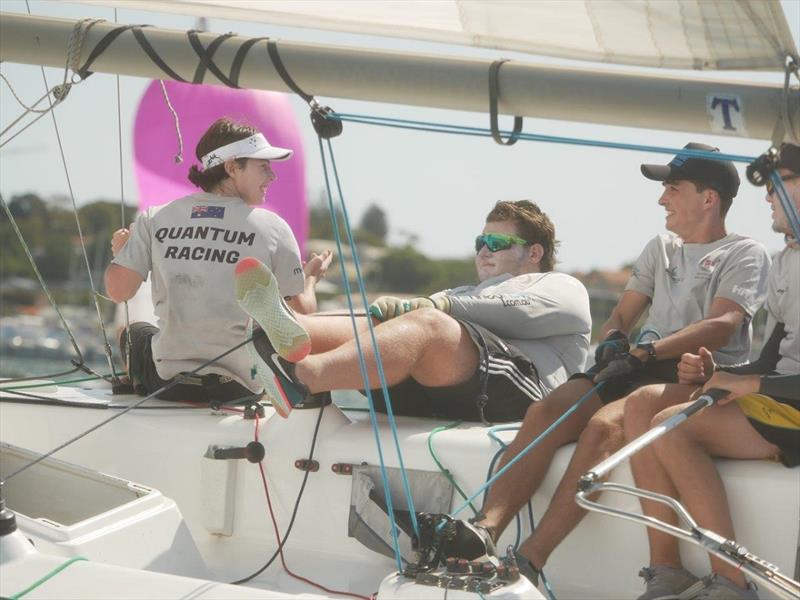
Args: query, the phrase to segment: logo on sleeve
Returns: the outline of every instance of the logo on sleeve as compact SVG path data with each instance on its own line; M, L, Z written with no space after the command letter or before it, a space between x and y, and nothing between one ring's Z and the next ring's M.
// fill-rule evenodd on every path
M197 205L192 208L190 218L207 218L224 219L225 207L217 206Z
M745 286L737 285L733 285L732 292L740 296L750 303L754 303L756 298L756 291L749 287Z

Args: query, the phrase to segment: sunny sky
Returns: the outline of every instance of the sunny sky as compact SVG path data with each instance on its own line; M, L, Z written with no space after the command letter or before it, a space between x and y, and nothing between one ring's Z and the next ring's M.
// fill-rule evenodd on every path
M649 238L664 228L664 210L656 204L662 187L640 176L640 162L668 162L666 155L528 142L506 148L487 139L403 131L346 123L344 134L333 142L350 214L356 221L371 202L377 202L387 213L394 242L414 234L420 250L435 257L462 257L470 254L472 241L481 228L485 214L496 200L529 198L538 202L554 221L561 244L559 269L570 271L617 267L634 259ZM56 113L67 153L70 176L79 204L100 198L119 199L120 191L118 151L116 77L99 73L73 91ZM0 150L0 191L7 200L18 193L33 192L46 197L67 192L67 186L49 116ZM720 147L723 152L755 156L768 148L767 140L748 140L550 121L525 118L525 131L555 135L681 148L687 141L700 141ZM383 47L418 52L428 51L494 58L501 56L552 63L558 61L490 51L332 33L212 20L207 25L210 31L333 44ZM760 239L773 253L782 247L782 239L771 231L763 191L744 182L744 165L739 166L743 183L728 219L729 230ZM321 99L339 111L487 127L489 115L325 98ZM136 203L131 136L137 105L149 80L121 77L125 197ZM308 198L315 199L324 185L316 142L303 101L293 100L305 146ZM39 67L3 63L0 70L24 101L39 99L44 90ZM69 18L98 17L114 21L114 11L108 8L48 1L31 1L31 13ZM128 23L148 23L166 28L187 29L195 27L195 18L120 10L116 19ZM0 81L0 126L4 127L22 112L6 84ZM795 40L800 36L800 0L782 1ZM728 73L726 79L782 83L782 74ZM24 1L0 0L0 10L11 12L26 12ZM61 79L64 70L46 69L51 86ZM187 148L187 170L194 151ZM500 126L510 126L510 117L503 117Z

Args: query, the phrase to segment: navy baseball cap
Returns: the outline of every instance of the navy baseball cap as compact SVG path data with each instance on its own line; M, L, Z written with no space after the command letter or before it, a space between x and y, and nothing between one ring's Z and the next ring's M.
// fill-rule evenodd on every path
M649 179L657 181L671 181L686 180L704 185L713 189L722 195L733 198L737 195L740 183L739 175L733 163L725 160L717 160L686 155L679 153L666 165L659 165L641 164L641 173ZM683 149L700 150L710 152L719 152L718 148L699 143L688 143Z

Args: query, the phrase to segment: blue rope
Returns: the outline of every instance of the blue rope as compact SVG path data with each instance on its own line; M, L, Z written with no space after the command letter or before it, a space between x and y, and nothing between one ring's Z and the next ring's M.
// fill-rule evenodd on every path
M493 476L487 481L469 498L452 512L450 516L453 517L470 505L468 504L472 501L495 482L500 477L551 433L554 429L564 421L589 399L593 393L600 389L607 382L602 382L592 387L586 394L577 401L555 421L503 467Z
M385 400L387 416L395 446L404 490L414 532L419 539L420 532L410 487L403 459L397 428L382 362L371 317L369 315L369 307L357 252L357 248L352 233L348 212L344 200L340 180L330 139L328 139L327 144L341 205L349 241L363 307L367 316L366 319L372 345L375 355L375 360L382 392ZM372 405L373 401L369 392L368 401ZM365 379L365 385L369 381Z
M752 156L728 154L694 149L679 149L656 146L595 140L521 132L517 137L522 140L626 150L666 154L678 154L682 156L747 163L751 162L756 158ZM458 134L479 137L491 137L491 131L485 128L403 119L344 113L333 113L330 118L357 123L421 131ZM510 135L511 131L500 131L501 134Z
M392 519L392 535L399 572L403 570L397 535L397 525L394 519L394 507L389 487L372 393L359 333L355 320L351 289L343 261L342 263L343 283L353 326L361 374L365 384L365 391L367 396L371 422L375 436L388 511ZM392 409L384 371L371 320L368 316L367 323L373 346L378 373L387 408L389 422L397 452L402 480L408 507L415 533L419 537L419 528L397 434L397 430ZM328 149L331 160L331 165L336 183L345 227L349 241L361 297L366 313L368 306L355 243L353 239L347 208L345 204L332 147L328 139ZM321 138L319 143L325 177L334 234L338 252L340 257L344 257L339 230L338 220L334 207L324 149Z
M398 571L402 573L403 569L396 522L394 518L393 505L385 466L374 404L371 395L367 370L356 322L352 298L352 294L344 261L342 260L341 265L343 285L351 318L359 363L359 368L365 383L365 387L368 399L369 412L376 443L384 492L391 521L391 530L392 540ZM334 208L326 160L321 138L319 138L319 144L335 242L340 259L344 256L336 213Z

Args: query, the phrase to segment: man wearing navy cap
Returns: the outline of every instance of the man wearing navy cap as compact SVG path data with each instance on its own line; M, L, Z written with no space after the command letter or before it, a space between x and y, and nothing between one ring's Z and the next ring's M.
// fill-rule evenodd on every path
M769 258L765 249L759 242L725 231L725 216L739 187L739 176L733 164L708 157L719 149L692 142L667 165L641 165L642 174L647 178L663 182L663 191L657 203L666 210L666 232L651 239L635 263L629 283L602 330L593 368L575 376L529 409L516 437L501 461L502 468L587 393L591 397L517 462L490 488L483 511L471 524L462 522L457 540L445 552L470 559L493 550L493 544L542 482L558 447L578 440L578 445L547 510L534 533L519 546L516 557L522 573L534 582L551 553L586 514L573 500L579 477L624 444L622 417L627 395L650 382L677 382L676 367L682 354L706 346L721 361L732 363L748 360L750 345L750 321L764 299ZM649 309L643 331L658 332L632 347L627 342L642 315ZM659 406L661 397L650 400Z
M785 235L786 246L775 258L769 273L766 306L769 317L766 341L757 360L750 363L725 367L705 348L683 356L678 368L680 383L689 385L657 385L641 388L627 405L625 416L625 435L631 440L686 406L700 384L704 390L715 388L728 390L730 394L715 406L696 415L678 428L632 458L631 465L637 484L642 487L680 499L700 525L729 539L736 538L723 483L710 457L745 459L778 458L788 467L800 466L800 245L793 235L786 212L770 180L765 198L772 208L772 230ZM756 600L757 593L738 568L711 555L712 575L699 580L682 566L677 538L649 528L650 565L642 570L648 585L642 599L680 595L701 600ZM800 210L800 147L786 144L781 149L777 170L795 211ZM655 503L644 503L644 514L669 522L675 515ZM654 396L669 398L673 405L656 415L652 412ZM687 592L686 584L693 581L692 591Z

